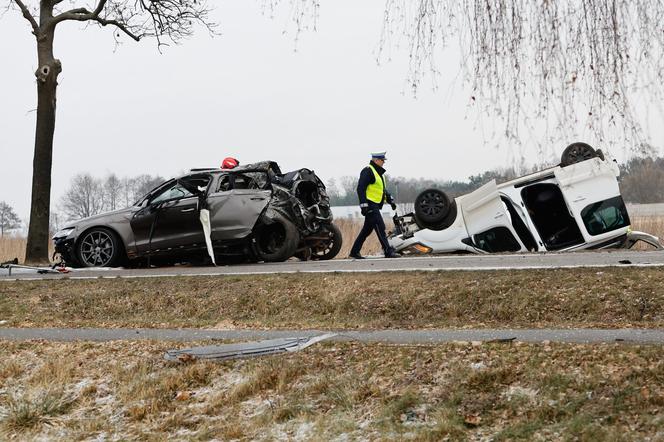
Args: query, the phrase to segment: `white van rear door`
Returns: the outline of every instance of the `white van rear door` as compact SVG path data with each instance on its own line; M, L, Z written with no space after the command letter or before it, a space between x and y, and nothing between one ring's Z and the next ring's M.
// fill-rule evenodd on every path
M588 242L594 242L611 236L615 236L615 232L598 235L591 235L588 231L588 224L583 222L582 214L585 209L596 203L621 196L614 165L596 158L570 165L563 168L555 168L554 173L569 209L579 225L584 238Z

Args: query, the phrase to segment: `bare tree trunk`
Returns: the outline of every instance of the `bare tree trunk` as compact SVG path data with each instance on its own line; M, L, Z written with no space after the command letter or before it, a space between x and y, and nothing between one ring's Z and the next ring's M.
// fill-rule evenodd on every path
M49 27L48 23L52 16L52 3L48 0L42 0L40 19L40 30L37 34L38 62L39 67L36 72L38 100L33 171L31 210L26 251L26 262L33 263L48 263L49 227L51 179L53 141L55 126L57 77L61 71L61 62L53 57L54 27Z

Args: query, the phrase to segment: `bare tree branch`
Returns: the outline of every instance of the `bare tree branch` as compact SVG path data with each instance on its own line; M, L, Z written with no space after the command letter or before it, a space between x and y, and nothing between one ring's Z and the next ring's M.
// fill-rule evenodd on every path
M589 129L598 142L627 141L636 149L643 148L647 140L642 129L644 116L638 114L638 102L661 99L664 95L660 79L664 69L664 3L660 0L575 0L566 2L519 0L386 0L379 59L389 57L390 48L405 40L409 58L409 84L415 93L426 77L432 78L434 88L441 65L438 60L453 38L458 39L461 56L461 76L472 91L472 105L478 104L485 113L502 118L504 138L520 143L524 138L519 132L527 125L553 126L554 131L568 139L576 135L574 127Z
M144 37L155 37L159 45L163 45L162 39L166 37L172 41L177 41L191 35L195 24L201 24L212 31L215 25L208 21L208 14L210 10L204 0L139 0L132 2L125 0L99 0L94 10L90 11L86 8L77 8L65 11L57 15L50 21L49 26L55 26L62 21L85 21L94 22L102 26L114 26L134 40L138 41Z
M30 12L27 6L23 2L22 0L12 0L17 4L21 11L23 16L31 25L33 29L33 34L36 35L39 30L39 26L35 19Z

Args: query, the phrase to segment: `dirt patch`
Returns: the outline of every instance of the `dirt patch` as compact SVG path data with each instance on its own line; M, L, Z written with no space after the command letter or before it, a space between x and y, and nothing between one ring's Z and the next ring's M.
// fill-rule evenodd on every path
M287 328L430 328L465 327L482 328L518 327L527 328L550 327L627 327L653 328L664 326L664 272L657 268L614 268L610 269L578 269L466 272L422 272L343 274L313 274L159 278L124 280L73 280L5 282L0 285L0 319L5 327L134 327Z
M76 440L84 439L211 440L275 440L355 440L359 439L404 440L482 440L589 440L658 439L664 430L664 350L661 346L484 344L455 344L436 346L394 346L326 343L292 355L216 364L203 362L181 364L164 362L160 356L173 344L142 342L86 343L0 342L0 434L1 438Z

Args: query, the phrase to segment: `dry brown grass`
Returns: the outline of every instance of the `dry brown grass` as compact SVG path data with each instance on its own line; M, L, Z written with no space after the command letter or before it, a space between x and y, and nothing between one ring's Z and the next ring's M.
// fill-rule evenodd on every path
M340 274L305 274L123 279L34 281L3 281L0 285L0 319L8 321L7 326L116 327L168 327L351 328L516 327L620 327L628 324L641 327L664 327L664 272L659 268L607 268L603 269L573 269L455 272L403 272Z
M362 227L363 223L363 219L344 218L333 221L341 229L343 240L343 245L341 250L337 257L339 259L347 258L350 252L351 247ZM366 255L382 255L383 252L377 237L375 233L372 233L366 240L362 249L361 254ZM388 233L393 228L393 224L391 220L386 220L386 225Z
M7 261L18 257L19 262L24 262L25 256L26 238L3 236L5 237L0 237L0 262Z
M22 237L15 237L5 236L0 238L0 263L18 258L19 263L23 263L25 259L25 254L27 239ZM49 257L53 256L54 248L52 242L49 240Z
M140 342L81 343L0 342L0 360L14 359L23 369L5 382L0 398L0 438L27 440L332 440L659 440L664 430L664 346L488 344L478 346L466 343L431 346L398 346L324 343L295 354L221 363L197 362L176 365L160 359L164 351L178 344ZM60 363L64 354L71 360L71 373L67 379L56 376L48 387L41 382L45 367Z
M664 241L664 216L637 216L631 218L632 225L632 229L635 230L640 231L654 235L660 238L660 241Z

